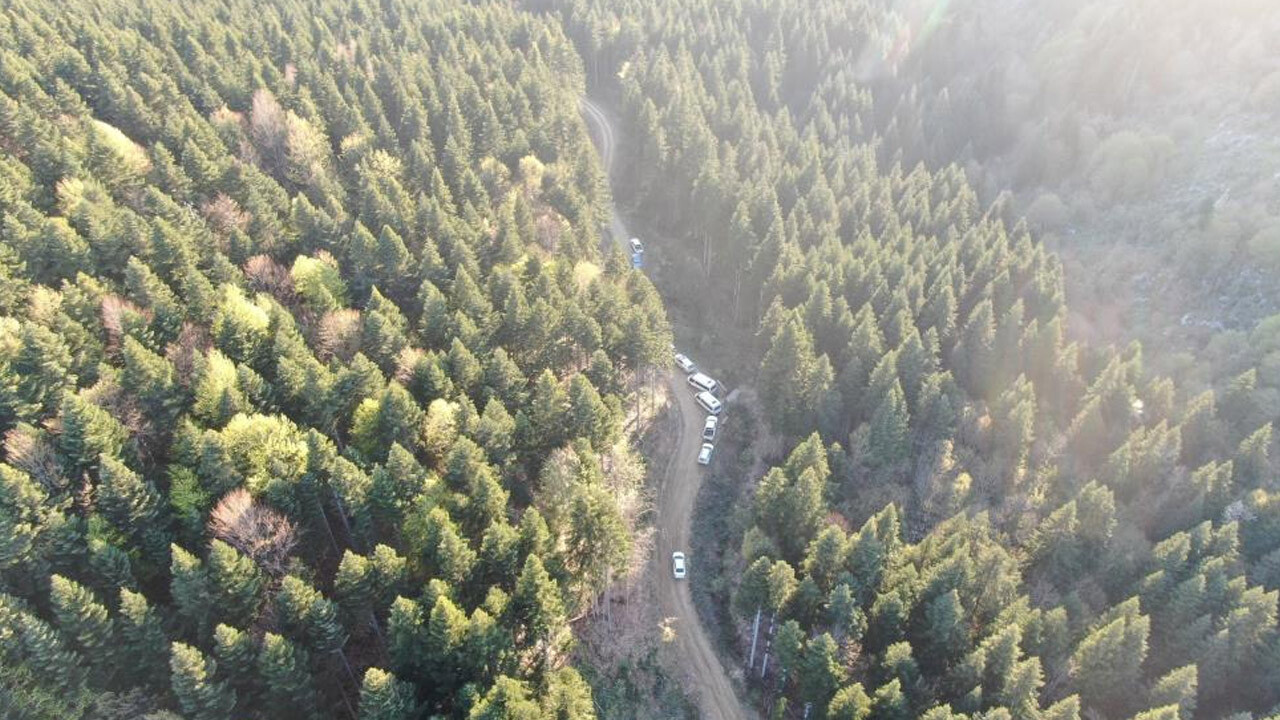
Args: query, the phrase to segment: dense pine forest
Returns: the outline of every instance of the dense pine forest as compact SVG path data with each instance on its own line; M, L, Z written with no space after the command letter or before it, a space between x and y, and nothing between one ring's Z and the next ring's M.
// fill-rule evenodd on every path
M98 2L9 2L0 18L0 429L4 436L0 488L0 716L51 718L228 718L593 717L591 693L571 663L571 620L588 612L614 572L627 564L640 475L623 433L646 369L667 358L670 339L662 306L646 278L600 250L598 226L608 194L576 106L584 84L580 60L556 24L502 5L453 2Z
M1257 326L1227 368L1206 374L1219 382L1178 384L1147 369L1142 347L1094 348L1069 338L1062 267L1003 199L983 205L956 164L906 165L903 98L875 90L907 85L898 74L913 32L929 30L940 18L902 15L878 3L552 0L539 5L562 20L585 58L589 78L615 94L636 145L626 180L637 194L636 212L681 255L667 282L695 328L734 324L756 337L755 362L737 380L758 390L761 416L789 448L730 511L732 534L718 548L720 602L733 608L727 634L756 706L773 717L1169 718L1266 716L1280 704L1280 637L1275 630L1280 563L1280 487L1273 462L1275 320ZM922 113L911 128L941 147L964 146L967 124ZM752 647L754 625L761 616L771 643L769 664Z
M1280 212L1255 177L1246 201L1158 188L1195 126L1147 127L1161 111L1198 118L1209 85L1261 116L1275 109L1280 76L1264 38L1280 17L1255 0L1229 0L1217 16L1201 1L1166 16L1149 0L1048 2L1032 23L1029 3L860 0L221 0L185 5L165 0L11 0L0 11L0 710L2 718L310 718L518 720L673 716L640 691L655 673L696 700L700 679L681 674L679 657L651 666L596 667L582 629L672 570L650 551L651 513L661 440L673 338L728 385L723 438L702 487L688 582L746 707L776 720L1183 720L1280 718L1280 477L1272 428L1280 418L1280 320L1259 303L1192 355L1082 329L1080 287L1104 289L1116 278L1062 242L1068 229L1151 222L1179 279L1241 275L1229 293L1280 297L1269 268ZM612 192L578 105L585 94L608 106L625 138ZM644 235L649 258L638 271L603 230L615 200ZM658 646L683 629L664 620L640 631ZM1220 43L1243 36L1224 70L1209 63ZM1153 17L1147 45L1124 23ZM1192 208L1162 215L1161 197Z

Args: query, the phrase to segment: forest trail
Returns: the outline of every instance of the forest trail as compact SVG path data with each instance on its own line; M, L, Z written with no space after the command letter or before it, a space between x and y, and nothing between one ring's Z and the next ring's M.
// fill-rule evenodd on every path
M650 572L656 585L662 616L675 634L674 651L684 675L685 688L695 698L702 717L708 720L737 720L755 716L739 700L705 630L699 621L687 580L676 581L671 574L671 554L678 549L689 554L692 512L703 475L695 460L701 444L701 422L692 422L703 416L681 374L673 370L668 377L670 397L674 399L672 422L677 424L679 441L674 454L667 459L658 493L656 525L658 536ZM607 114L595 103L583 97L582 109L592 129L607 175L612 178L617 139L617 134ZM609 229L617 242L624 243L629 236L614 204ZM690 562L690 577L699 570Z
M583 96L581 106L590 126L593 130L592 139L596 142L607 177L612 185L613 165L616 152L617 134L610 119L600 106ZM624 251L629 255L630 251L625 245L631 236L617 211L616 202L611 209L609 231L615 241L623 246Z

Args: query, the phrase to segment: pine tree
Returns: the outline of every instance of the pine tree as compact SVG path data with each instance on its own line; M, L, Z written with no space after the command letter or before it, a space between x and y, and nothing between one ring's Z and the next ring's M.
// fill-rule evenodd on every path
M832 699L827 710L827 720L865 720L870 714L872 710L872 700L868 697L860 683L855 683L840 690Z
M70 372L73 358L67 344L60 336L44 326L28 321L21 324L17 352L9 363L9 369L14 375L13 392L18 419L33 422L52 413L61 401L66 408L65 391L74 387L75 377ZM73 462L92 457L98 453L78 452L74 446L68 452Z
M142 412L153 431L162 435L168 432L182 409L183 401L182 389L179 387L173 365L165 358L153 352L131 337L125 337L122 349L124 365L120 378L122 388L138 397Z
M838 658L838 648L833 638L825 633L817 637L810 639L806 644L796 672L800 686L801 696L807 704L819 708L825 708L846 679L846 673Z
M962 604L957 590L953 588L927 602L924 612L925 626L921 639L927 651L923 657L927 666L939 670L945 670L951 662L968 650L968 631L966 620L967 614Z
M66 393L62 398L61 408L62 432L59 444L65 459L64 468L68 477L78 479L82 472L96 470L100 456L117 457L123 449L127 434L122 425L102 408L76 394Z
M36 677L47 679L52 685L68 693L79 692L86 684L86 671L81 656L66 645L62 636L45 622L25 608L19 601L8 595L0 594L0 629L6 641L4 651L7 663L11 654L17 655L31 670Z
M905 399L901 388L895 381L884 400L872 415L868 440L869 448L869 458L874 466L882 468L891 468L906 459L910 444L909 429L909 419Z
M62 633L73 640L101 677L111 677L116 671L116 630L106 607L99 602L88 589L76 582L56 574L50 577L50 602Z
M378 668L369 668L364 674L360 692L359 715L361 720L409 720L413 715L415 707L412 688L407 684L396 679L395 675Z
M104 455L99 457L100 479L98 486L97 507L102 513L122 534L132 537L136 546L143 552L150 562L160 565L167 559L167 550L170 540L165 529L166 524L161 511L161 497L155 487L114 457Z
M452 694L465 678L463 653L465 637L468 627L468 618L447 596L440 596L436 600L429 617L426 634L427 668L428 678L438 698L445 698Z
M1086 705L1109 709L1122 709L1131 705L1133 698L1125 690L1137 684L1147 652L1147 642L1150 623L1146 616L1139 614L1135 597L1120 606L1114 619L1094 629L1080 642L1071 658L1072 675Z
M349 550L345 550L334 577L334 593L338 603L347 616L362 621L367 620L373 610L374 587L372 570L368 559Z
M426 628L420 603L398 596L391 605L387 623L387 648L395 674L417 684L425 679L422 672L427 653L426 649L427 643Z
M341 627L338 622L336 605L300 578L290 575L282 579L276 599L276 618L283 633L320 655L339 650L344 640Z
M235 692L241 706L251 706L256 698L258 681L256 659L258 651L254 639L249 633L224 624L219 624L214 630L213 635L214 653L221 671Z
M477 702L472 708L468 716L468 720L509 720L540 717L541 713L537 703L529 697L529 691L526 684L506 676L500 676L493 685Z
M423 554L423 563L433 575L452 585L464 584L470 576L476 561L475 553L460 533L457 527L444 509L436 507L432 509L421 521L422 530L420 543L415 543ZM410 520L410 528L417 527L415 520Z
M760 380L762 398L773 411L770 415L776 428L787 434L798 436L812 430L812 404L826 389L820 377L818 359L815 355L812 338L800 320L793 318L784 323L772 339L770 346L761 363Z
M575 577L582 578L587 592L593 596L607 587L614 572L624 568L630 553L630 540L625 522L614 499L603 487L592 485L580 489L573 501L568 520L568 531L566 540L568 564Z
M252 560L221 540L214 539L210 544L210 551L206 566L209 585L213 593L213 605L219 617L242 622L257 616L264 580L261 572Z
M119 609L117 623L123 653L127 659L123 665L126 677L132 678L135 683L153 685L162 681L167 667L169 642L162 626L160 617L141 593L121 587L119 597Z
M529 653L531 661L538 667L546 667L569 650L572 640L568 628L560 588L547 572L537 555L530 555L526 561L511 598L508 610L512 621L521 631L518 635L518 644Z
M265 687L265 694L272 706L278 709L282 716L296 718L309 718L316 715L316 691L309 671L306 653L283 637L269 631L263 638L256 665Z
M172 642L170 663L172 690L184 714L194 720L222 720L230 715L236 703L236 693L227 683L214 680L217 665L195 648L180 642Z
M188 627L195 628L201 636L208 631L210 621L209 614L213 600L210 579L200 559L175 544L171 546L171 562L170 569L171 577L170 592L180 616Z
M1177 707L1179 720L1190 720L1194 717L1197 701L1198 672L1196 665L1188 665L1173 670L1158 679L1151 689L1149 702L1152 708L1160 708L1172 705Z
M873 696L871 719L876 720L907 720L910 716L908 700L902 692L899 680L894 679L877 688Z

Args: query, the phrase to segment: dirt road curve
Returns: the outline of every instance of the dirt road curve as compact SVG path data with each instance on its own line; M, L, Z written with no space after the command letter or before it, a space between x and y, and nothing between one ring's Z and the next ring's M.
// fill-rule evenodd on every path
M675 581L671 571L671 553L677 550L689 553L692 511L703 474L695 460L702 441L700 435L705 414L695 402L683 375L673 370L668 379L674 405L673 422L678 424L678 443L674 454L667 458L657 504L658 535L651 573L661 605L662 615L675 632L674 653L683 671L686 689L698 704L702 717L708 720L738 720L755 716L739 701L714 649L696 614L687 580ZM617 134L608 116L599 106L584 98L581 107L592 128L607 173L612 174ZM611 219L611 233L619 243L630 237L615 207ZM688 570L691 577L699 571L691 561ZM651 457L654 464L664 460Z

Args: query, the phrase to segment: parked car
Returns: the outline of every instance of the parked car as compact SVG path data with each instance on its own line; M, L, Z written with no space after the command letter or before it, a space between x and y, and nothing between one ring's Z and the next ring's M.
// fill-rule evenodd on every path
M642 255L644 251L643 245L638 239L633 237L629 242L630 248L633 255Z
M719 415L723 409L723 405L716 397L709 392L704 391L695 396L695 400L704 410L712 415Z
M709 392L714 394L719 388L718 382L702 372L695 372L688 377L687 381L690 386L694 388L696 392Z
M677 352L674 356L675 363L684 373L689 374L695 373L697 369L695 363L685 355Z
M714 450L714 446L710 443L703 443L697 458L698 465L707 465L710 463Z
M683 552L677 551L672 553L672 567L673 577L678 580L686 578L686 567L685 556Z
M706 417L704 424L704 428L702 432L702 439L707 442L712 442L715 438L716 433L718 426L718 416L714 415L710 415Z

